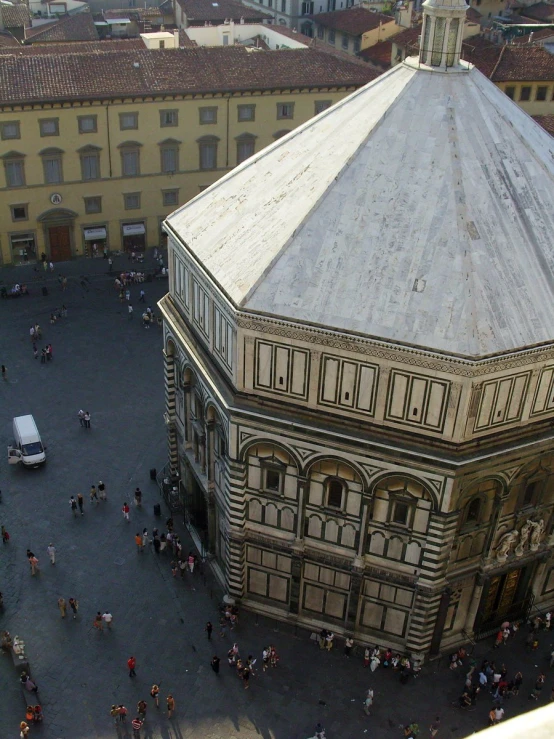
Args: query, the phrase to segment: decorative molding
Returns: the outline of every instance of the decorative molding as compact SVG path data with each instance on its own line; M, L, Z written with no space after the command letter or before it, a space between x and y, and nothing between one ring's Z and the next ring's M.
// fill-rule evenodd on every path
M527 550L533 552L538 550L542 539L544 538L545 528L544 520L534 521L527 519L519 531L516 528L502 535L495 549L495 558L500 563L505 563L511 554L518 558L523 556Z
M339 333L314 327L306 328L276 319L258 318L248 314L238 312L236 316L237 326L243 329L279 336L308 343L321 345L409 365L466 377L475 377L546 361L554 359L554 346L523 350L511 354L507 357L495 357L479 360L472 360L454 356L443 356L421 349L397 346L376 340L353 336L346 336Z

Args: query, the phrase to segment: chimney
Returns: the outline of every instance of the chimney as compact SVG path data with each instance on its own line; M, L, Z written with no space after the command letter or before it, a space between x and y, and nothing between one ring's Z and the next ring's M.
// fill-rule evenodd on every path
M173 31L174 43L174 48L179 48L180 44L180 38L179 31L180 30L176 29Z

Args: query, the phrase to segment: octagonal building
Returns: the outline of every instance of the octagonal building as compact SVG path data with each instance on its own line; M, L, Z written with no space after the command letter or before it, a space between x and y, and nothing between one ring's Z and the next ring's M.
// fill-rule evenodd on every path
M324 626L364 644L390 646L419 660L493 631L504 620L522 619L533 608L554 606L554 562L550 561L554 497L554 140L474 67L460 60L465 0L426 0L420 58L410 58L243 163L164 221L169 238L170 291L160 304L164 320L166 407L171 471L179 477L186 518L228 593L246 607L319 631Z

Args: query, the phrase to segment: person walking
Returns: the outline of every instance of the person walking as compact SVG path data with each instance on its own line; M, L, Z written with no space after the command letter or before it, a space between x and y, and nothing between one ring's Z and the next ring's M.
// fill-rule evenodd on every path
M66 614L66 602L64 598L60 597L58 600L58 606L60 611L61 617L61 618L65 618Z
M205 630L206 631L208 640L211 640L212 630L213 632L213 626L211 622L209 621L206 623Z
M132 319L133 313L133 307L130 303L128 306L128 319Z
M47 548L47 552L52 565L54 565L56 561L56 548L54 547L52 543L51 542Z
M150 691L150 694L154 701L157 708L159 708L159 687L157 684L153 684Z
M136 507L141 507L142 501L142 493L139 487L137 487L134 492L134 498Z
M99 502L97 490L95 485L91 485L90 496L90 502L92 505L93 501L96 501L97 506Z
M79 422L81 427L85 427L85 421L84 419L85 413L81 408L78 412L78 416Z
M114 721L114 725L115 723L116 727L119 719L119 709L115 704L111 707L110 711L110 715Z
M84 419L85 428L90 429L91 427L91 416L90 412L86 411L85 410Z
M139 303L140 302L145 303L145 292L142 288L140 291Z
M73 495L71 497L69 503L74 516L77 516L77 502Z
M0 529L1 532L2 542L4 544L8 543L10 539L10 536L6 529L4 525L2 525Z
M195 558L192 552L191 553L190 551L187 559L189 570L192 574L193 573L195 564Z
M168 718L171 718L175 709L175 701L172 695L170 694L169 694L166 699L166 703L168 712Z
M347 637L345 641L344 654L346 657L350 657L351 652L354 642L352 638L348 637Z
M31 575L34 576L39 570L39 561L34 554L31 553L31 557L30 555L29 560L31 571Z
M211 667L215 674L217 675L219 674L220 660L218 656L216 655L215 654L211 661Z
M82 494L78 493L77 497L77 501L78 505L81 515L84 515L84 499Z
M137 704L137 713L143 722L146 720L147 704L144 700L139 700Z
M141 553L143 549L142 538L141 533L137 532L134 537L138 552Z
M536 679L534 688L529 697L529 699L534 699L535 701L539 698L545 682L545 675L541 671Z
M136 675L135 666L136 668L136 660L134 656L132 656L127 660L127 664L129 671L129 677L135 677Z
M250 680L251 672L250 667L246 666L243 671L242 674L242 678L245 690L249 689L250 685Z
M113 617L111 613L107 611L105 611L102 615L102 620L106 625L109 631L112 627Z
M107 500L106 488L105 484L101 481L99 481L98 486L98 493L100 500L106 502Z
M21 721L20 724L20 739L26 739L26 737L28 737L30 731L30 727L28 725L25 721Z
M148 542L148 533L146 528L144 528L142 534L142 543L143 549L147 546Z
M374 697L374 693L373 689L369 688L366 697L364 701L364 711L366 715L370 715L370 710L373 704Z
M102 614L98 611L94 619L93 623L94 629L95 627L98 631L103 632L103 625Z
M73 619L77 619L78 603L77 599L73 598L69 598L69 605L73 613Z
M7 368L3 363L1 366L1 370L2 378L3 380L7 380Z
M432 722L429 728L430 739L435 739L438 733L440 726L440 718L441 717L437 716L434 721L435 722Z
M126 708L123 704L119 704L118 708L119 714L119 719L120 723L125 723L126 721L127 714L128 712Z
M140 739L140 730L143 724L143 722L138 716L133 719L132 720L131 724L133 733L133 739Z
M127 522L130 522L130 518L129 513L130 515L130 510L129 506L127 502L124 502L122 509L122 511L124 518Z

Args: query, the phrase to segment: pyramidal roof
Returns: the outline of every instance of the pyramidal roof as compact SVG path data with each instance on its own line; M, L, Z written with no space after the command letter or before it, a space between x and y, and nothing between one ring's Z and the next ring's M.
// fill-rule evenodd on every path
M468 357L485 356L554 340L554 140L474 67L460 65L454 70L438 72L409 59L243 163L166 220L224 292L239 308Z

